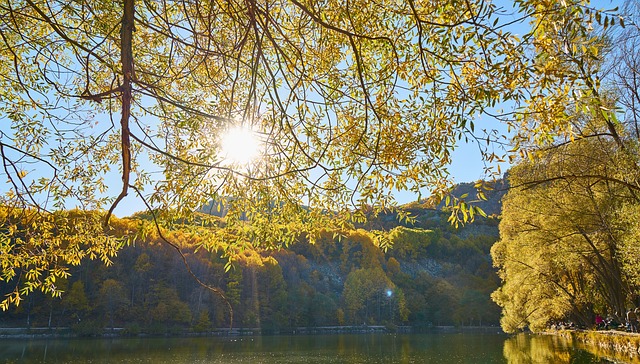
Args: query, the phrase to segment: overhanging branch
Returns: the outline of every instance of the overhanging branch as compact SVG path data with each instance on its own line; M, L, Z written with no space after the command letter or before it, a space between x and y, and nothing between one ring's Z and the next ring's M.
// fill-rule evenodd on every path
M123 76L123 82L120 88L122 90L121 131L121 146L122 168L122 190L115 200L108 212L105 219L105 226L107 225L113 212L122 199L127 196L130 179L131 165L131 148L129 122L131 112L132 94L132 84L134 69L134 65L132 45L134 26L134 0L124 0L123 17L121 31L121 61Z

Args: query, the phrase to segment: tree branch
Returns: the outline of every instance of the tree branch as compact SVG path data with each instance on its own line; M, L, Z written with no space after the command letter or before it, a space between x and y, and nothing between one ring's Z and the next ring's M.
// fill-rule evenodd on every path
M131 148L129 122L131 112L132 94L132 83L134 71L134 64L132 46L134 24L135 0L124 0L124 11L121 30L121 62L123 74L123 82L120 88L122 90L121 131L121 146L122 168L122 189L109 210L105 219L105 226L107 225L113 212L122 199L127 196L130 178L131 166Z

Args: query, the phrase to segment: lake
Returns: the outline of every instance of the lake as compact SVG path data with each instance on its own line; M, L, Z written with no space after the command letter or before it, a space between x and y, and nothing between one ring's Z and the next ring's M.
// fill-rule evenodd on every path
M149 338L87 339L4 339L0 340L0 363L155 363L223 363L228 364L251 363L294 363L317 364L340 363L509 363L621 363L619 358L608 360L567 344L562 338L553 336L520 335L512 336L495 333L466 333L399 334L317 335L237 337Z

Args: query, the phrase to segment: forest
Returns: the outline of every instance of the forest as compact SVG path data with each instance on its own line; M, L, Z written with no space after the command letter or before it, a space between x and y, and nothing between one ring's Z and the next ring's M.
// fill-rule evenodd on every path
M368 225L387 228L386 236L392 246L384 251L379 245L378 231L363 226L341 231L326 230L312 243L302 238L284 249L259 249L248 244L234 255L231 267L225 272L228 260L223 258L223 246L211 251L195 250L198 240L206 238L215 223L223 223L223 218L213 217L208 226L192 225L164 233L179 248L183 256L152 232L143 240L135 241L122 248L108 267L99 261L84 261L70 271L70 277L56 282L63 294L58 299L35 291L17 307L0 315L0 327L70 327L77 335L97 335L110 328L124 329L127 334L168 334L203 333L232 327L259 329L264 333L291 332L301 327L379 325L393 331L399 326L411 326L414 331L442 325L486 326L499 324L499 307L489 299L499 282L489 256L489 250L497 238L497 221L495 216L480 220L471 226L456 230L447 221L445 212L416 205L409 208L417 220L410 226L400 225L393 214L368 221ZM130 219L119 219L116 223L123 230L151 223L142 213ZM190 270L199 280L219 289L215 292L199 284L190 273L182 259L184 255ZM8 285L2 285L2 294L8 293Z

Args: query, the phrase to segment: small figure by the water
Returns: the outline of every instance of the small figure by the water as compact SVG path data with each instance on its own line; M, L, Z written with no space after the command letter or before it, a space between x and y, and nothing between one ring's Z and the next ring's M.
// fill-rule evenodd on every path
M635 333L639 332L638 331L638 323L637 319L638 319L636 312L631 308L629 308L626 315L628 330L629 331Z
M605 323L603 318L600 314L596 314L595 320L596 328L597 330L606 328L605 327Z
M615 315L613 315L609 314L605 320L605 329L609 329L607 330L614 329L619 329L620 325L620 324L615 317L619 317L617 311Z

